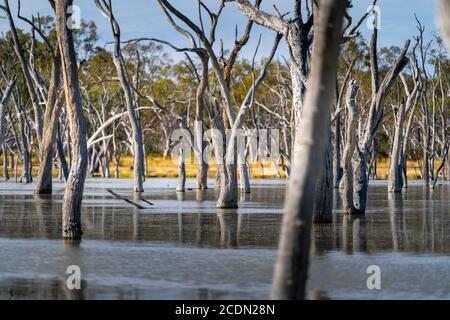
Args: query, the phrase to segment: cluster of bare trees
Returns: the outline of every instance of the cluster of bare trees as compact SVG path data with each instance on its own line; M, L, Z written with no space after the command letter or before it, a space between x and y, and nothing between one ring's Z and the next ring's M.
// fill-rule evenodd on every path
M19 0L17 17L31 29L26 39L22 30L18 29L8 0L4 0L0 8L6 16L10 31L0 45L14 49L4 52L0 64L0 148L3 152L4 178L9 179L9 166L17 169L17 158L22 166L21 183L32 182L32 156L35 151L39 161L35 194L52 194L52 169L56 162L66 184L63 207L63 238L81 239L81 205L86 174L100 170L103 177L110 177L110 162L114 163L114 175L118 178L120 157L127 153L133 156L134 193L143 193L147 166L146 156L150 143L146 141L146 133L161 134L165 156L173 149L172 132L177 128L183 129L197 162L197 189L208 189L207 148L213 149L217 168L216 184L220 190L216 205L220 208L237 208L239 191L250 193L248 159L250 155L252 130L276 126L281 132L280 156L272 159L277 169L282 168L289 180L273 293L273 298L304 298L312 223L328 223L332 221L333 188L341 188L345 214L365 214L370 178L376 177L377 160L380 156L380 141L387 142L389 162L388 192L401 192L407 185L407 160L417 160L425 185L433 187L445 172L450 180L450 148L448 98L450 89L447 77L450 67L440 38L435 44L424 42L424 26L417 20L418 36L401 49L378 50L377 10L365 13L354 22L348 11L352 3L348 0L294 1L292 14L282 13L275 7L275 15L261 10L262 0L220 0L215 11L199 0L195 18L179 10L170 0L156 0L170 27L183 36L187 44L151 37L122 40L120 24L115 16L112 0L94 0L95 5L110 25L113 40L111 52L105 49L92 50L93 43L87 40L80 48L81 35L68 27L72 0L48 0L54 12L54 25L42 18L21 16ZM269 55L258 65L256 58L261 42L260 38L245 73L239 55L251 38L255 23L273 31L273 44ZM223 11L233 5L248 19L241 35L236 26L234 46L227 51L218 31ZM183 54L186 59L177 66L179 74L168 74L163 65L168 62L161 54L163 47ZM449 43L449 1L441 0L439 13L444 42ZM373 15L374 25L370 44L362 44L358 30L369 15ZM179 151L179 180L177 191L185 191L187 149L182 147ZM283 37L290 56L282 62L274 60ZM237 138L242 131L246 134L243 142ZM95 29L91 26L89 34L95 39ZM176 86L167 79L178 78ZM210 135L205 137L206 129L214 129ZM239 152L242 143L246 152Z
M305 293L310 242L310 230L312 221L315 185L321 177L317 165L321 156L326 152L327 126L330 121L330 107L339 54L338 32L347 3L335 0L320 1L321 7L316 37L323 37L315 48L311 75L308 81L308 89L303 114L305 124L301 127L298 149L304 151L296 154L293 176L290 181L279 251L274 280L273 297L288 299L305 299ZM370 49L370 61L372 86L369 112L365 120L360 117L359 144L356 140L351 128L348 129L344 154L344 207L347 213L364 213L366 207L368 171L366 167L368 163L368 154L373 151L371 147L383 117L385 101L394 81L410 61L406 56L410 44L408 40L398 57L380 84L376 44L377 32L374 28ZM430 135L435 135L436 126L428 128L428 93L432 96L433 105L437 105L436 86L429 93L426 89L427 73L425 65L426 51L423 47L423 29L419 23L420 34L412 53L413 58L412 75L414 90L410 90L403 75L402 79L407 99L395 111L395 133L393 141L390 169L389 191L396 192L401 191L401 172L404 166L401 149L408 142L403 138L409 134L404 132L404 119L422 97L422 128L431 131ZM346 99L348 124L354 124L357 113L355 98L358 92L358 86L351 80L347 89ZM448 16L450 12L450 2L445 0L439 2L440 16L440 24L444 34L444 40L450 45L448 34ZM441 125L442 135L447 135L447 127L444 114L445 101L442 73L436 78L441 88ZM424 142L424 158L433 159L434 153L428 154L429 142ZM419 45L422 58L422 70L418 67L416 51ZM443 158L448 151L445 141L440 141ZM437 121L433 111L432 122ZM323 48L328 43L328 51ZM438 106L432 109L437 113ZM441 70L439 62L437 69Z

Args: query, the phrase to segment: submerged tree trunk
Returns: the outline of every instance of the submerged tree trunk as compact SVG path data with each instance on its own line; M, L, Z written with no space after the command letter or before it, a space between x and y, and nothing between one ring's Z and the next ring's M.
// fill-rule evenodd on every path
M402 166L403 166L401 154L402 149L405 112L405 104L401 103L399 107L398 118L397 122L395 125L395 131L393 143L391 152L390 161L389 171L388 186L388 192L401 193L403 186L403 173Z
M321 0L319 14L312 57L311 74L309 78L302 118L302 124L301 129L295 150L295 159L289 186L285 211L283 218L280 243L274 275L274 283L272 293L272 297L276 299L304 299L306 292L307 271L309 259L311 231L317 181L323 164L322 160L328 144L331 114L330 107L333 103L335 83L338 62L342 23L344 12L349 1L335 0Z
M185 192L186 174L185 161L185 157L183 148L180 148L179 158L178 165L178 184L176 188L176 191L179 192Z
M351 81L347 90L346 98L347 114L346 142L343 157L343 171L342 184L343 188L342 193L342 197L344 213L349 214L354 214L358 213L354 204L353 175L353 165L352 160L355 153L356 143L356 130L355 130L357 119L356 95L357 95L359 88L354 80Z
M62 72L66 104L70 130L71 146L72 158L70 171L64 195L62 211L63 215L62 222L63 239L81 239L82 234L81 221L81 206L88 161L87 154L86 123L83 114L82 103L77 70L77 64L72 31L67 26L68 17L67 10L74 0L58 0L56 3L56 27L57 39L61 57Z
M206 144L203 139L204 129L204 123L203 119L205 106L204 98L205 100L205 93L208 86L209 76L209 72L208 63L209 59L207 55L198 53L199 56L202 62L202 75L199 84L197 88L196 97L196 117L194 125L194 134L197 145L195 146L196 150L197 162L198 167L197 176L197 188L203 190L208 188L207 182L208 174L208 164L205 158L205 152Z
M324 157L323 161L321 177L319 180L316 195L314 215L314 223L332 223L333 194L333 174L332 167L333 151L331 133L330 135L330 139L327 150Z
M35 187L34 192L36 194L52 194L52 168L54 152L54 148L58 121L61 108L58 98L58 92L60 84L61 62L61 58L59 54L59 50L56 50L57 54L55 55L52 67L51 77L44 117L44 124L42 141L40 155L40 165Z
M343 174L343 169L341 165L341 113L339 113L335 121L335 130L334 143L333 166L333 184L334 188L339 188L340 182L342 178Z

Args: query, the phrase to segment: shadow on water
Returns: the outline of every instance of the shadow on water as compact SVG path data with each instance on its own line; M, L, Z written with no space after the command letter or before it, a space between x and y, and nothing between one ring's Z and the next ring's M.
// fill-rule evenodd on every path
M148 208L141 210L113 198L100 187L89 180L83 204L82 221L84 234L82 242L77 245L61 242L61 209L63 188L54 196L36 196L26 190L18 194L8 191L14 184L0 184L0 245L3 249L0 265L0 299L38 298L43 299L138 299L155 298L226 299L230 298L263 299L269 296L283 209L285 184L257 182L250 194L242 194L238 210L221 210L214 208L218 190L189 190L185 192L174 192L172 188L146 188L146 193L136 197L116 180L114 190ZM418 185L410 186L404 194L389 194L385 184L378 183L370 187L367 215L361 216L343 216L340 195L335 192L333 224L315 225L313 229L310 292L310 299L347 298L405 298L448 297L450 286L432 277L428 286L412 284L411 280L405 279L405 291L398 292L403 287L391 279L402 278L400 270L419 274L425 271L420 267L422 259L436 259L432 264L437 273L450 266L447 256L450 252L449 185L442 185L431 191ZM366 267L371 264L382 264L393 284L376 296L365 289ZM72 291L65 287L66 269L70 265L79 265L83 273L82 291ZM434 291L433 279L441 286ZM153 206L147 205L142 199L153 202Z

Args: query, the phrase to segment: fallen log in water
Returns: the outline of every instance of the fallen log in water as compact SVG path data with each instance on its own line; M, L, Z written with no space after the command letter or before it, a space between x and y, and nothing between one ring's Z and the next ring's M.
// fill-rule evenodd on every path
M110 194L114 196L114 198L122 200L138 208L139 209L145 209L145 207L140 206L140 205L133 201L121 196L110 189L106 189L106 191L110 193Z

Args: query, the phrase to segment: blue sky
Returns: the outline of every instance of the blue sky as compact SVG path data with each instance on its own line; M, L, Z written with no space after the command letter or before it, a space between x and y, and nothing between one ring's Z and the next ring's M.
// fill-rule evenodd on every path
M427 29L427 38L431 39L436 30L436 26L434 18L436 9L436 0L378 0L381 11L381 29L379 33L380 46L402 46L405 40L417 34L414 17L416 13ZM166 20L156 0L113 0L114 12L121 25L123 40L141 37L153 37L168 40L179 46L188 45L185 39L176 33ZM225 48L231 48L234 40L234 29L237 24L241 32L245 26L246 20L237 9L235 3L229 3L223 13L217 35L223 39ZM99 14L93 0L74 0L74 3L80 7L83 20L94 20L99 28L100 42L102 46L111 39L110 27L105 18ZM259 56L267 55L272 45L273 33L260 27L256 27L253 31L253 37L243 52L244 56L251 57L256 46L257 40L260 34L262 35L262 44ZM47 0L22 0L22 14L28 16L39 13L43 15L50 14L50 8ZM197 22L197 0L172 0L172 4ZM293 0L263 0L263 9L273 14L273 3L283 12L291 10ZM350 12L355 22L366 10L373 0L353 0L354 6ZM0 32L8 31L8 27L5 19L0 19ZM364 23L360 30L367 39L370 35L370 31ZM216 8L219 0L204 0L212 8ZM16 0L9 0L14 15L16 11ZM279 55L287 55L284 45L279 50ZM23 27L21 23L17 22L18 26Z

